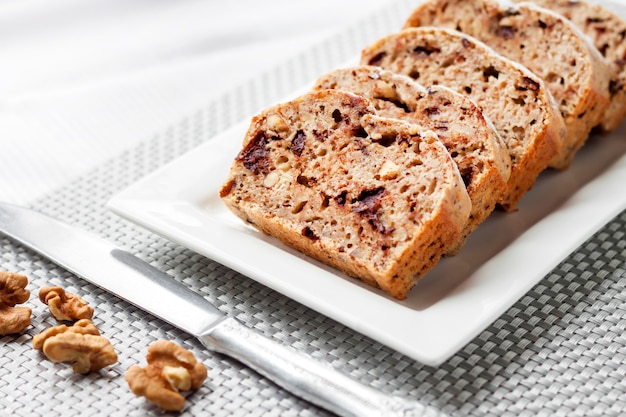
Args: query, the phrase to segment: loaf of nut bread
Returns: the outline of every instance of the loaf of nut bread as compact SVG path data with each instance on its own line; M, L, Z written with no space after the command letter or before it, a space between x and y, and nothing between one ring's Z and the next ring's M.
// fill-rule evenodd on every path
M427 26L436 25L458 30L481 40L501 54L523 65L542 78L557 102L567 127L566 141L550 164L554 168L563 169L569 166L575 154L585 143L592 129L600 123L609 104L609 71L600 53L570 21L558 14L531 3L506 3L495 0L427 0L415 9L406 22L405 27Z
M541 79L524 67L504 57L474 38L456 31L435 27L408 28L382 38L363 50L361 60L362 65L374 65L408 76L424 85L445 85L471 98L494 124L508 149L512 165L507 191L499 203L507 211L514 210L525 193L532 188L539 174L545 169L556 153L565 130L563 120L553 99Z
M626 117L626 21L618 15L602 5L591 3L581 0L533 0L534 3L563 15L571 21L589 37L603 56L610 72L609 92L610 96L610 104L603 118L600 126L603 131L610 132L617 128Z
M231 211L255 227L304 253L381 289L396 298L403 299L421 276L434 266L452 243L456 241L468 220L471 204L459 172L450 155L434 133L400 120L380 117L366 98L334 89L308 93L294 100L268 108L252 119L241 150L235 158L228 177L220 191L220 196Z
M406 76L372 66L359 66L350 68L342 68L328 73L318 79L314 86L314 90L333 89L349 91L369 99L381 116L396 118L417 124L436 133L439 139L447 148L460 171L472 204L469 221L459 239L445 255L455 255L464 244L468 236L487 218L506 191L511 169L511 160L507 149L492 123L470 99L446 87L440 86L425 87Z

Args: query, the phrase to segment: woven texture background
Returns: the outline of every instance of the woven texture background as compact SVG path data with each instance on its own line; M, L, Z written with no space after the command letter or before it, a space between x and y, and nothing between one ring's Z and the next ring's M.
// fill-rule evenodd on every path
M398 28L412 5L402 0L397 5L356 24L326 42L276 66L180 121L65 187L33 204L34 208L100 234L160 268L216 304L221 310L280 343L324 361L381 391L411 398L430 408L454 416L616 416L626 414L626 211L619 215L558 266L486 330L440 367L426 367L206 258L122 220L105 209L105 203L115 193L173 159L284 96L345 61L375 39ZM118 350L119 363L100 372L84 376L74 374L69 365L52 363L32 348L32 336L57 323L34 295L26 305L33 309L32 325L21 335L0 337L0 414L18 416L140 416L164 414L143 399L133 396L124 379L125 369L134 364L144 365L147 346L160 338L172 339L192 351L209 368L209 378L201 389L189 395L183 415L232 416L323 416L329 414L298 399L233 360L204 350L199 342L167 324L89 284L5 238L0 238L0 269L27 274L33 295L44 285L59 285L81 296L97 310L93 321Z

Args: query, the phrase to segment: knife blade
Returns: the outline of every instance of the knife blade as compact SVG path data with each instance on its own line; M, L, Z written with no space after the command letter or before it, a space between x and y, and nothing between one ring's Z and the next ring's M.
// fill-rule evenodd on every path
M209 350L227 355L248 366L296 396L341 416L352 417L440 415L437 411L417 403L384 394L340 372L326 364L282 345L249 328L234 318L227 316L202 296L136 256L87 231L27 208L0 202L0 232L49 259L63 268L196 337Z

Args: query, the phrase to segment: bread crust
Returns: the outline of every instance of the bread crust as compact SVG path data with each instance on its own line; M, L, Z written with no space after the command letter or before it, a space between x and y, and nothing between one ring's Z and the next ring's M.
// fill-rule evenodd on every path
M471 204L459 172L446 149L433 133L402 121L379 117L367 99L343 91L324 90L308 93L294 100L268 108L253 118L240 152L233 163L228 177L220 191L220 196L228 208L248 223L304 253L381 289L396 298L403 299L421 276L433 267L451 244L456 240L468 220Z
M461 31L484 42L499 53L523 65L542 78L558 104L567 128L567 134L557 154L550 163L552 168L563 169L570 165L576 153L584 144L593 128L601 123L605 111L609 105L609 70L599 52L573 24L563 16L529 2L514 4L509 2L493 0L429 0L417 7L405 23L405 27L430 26L442 26Z
M564 122L554 101L541 79L524 67L502 56L478 40L460 32L440 27L418 27L408 29L382 38L362 51L361 64L378 66L408 76L425 85L444 85L472 99L493 123L507 146L512 163L512 168L506 193L498 203L507 211L512 211L526 192L531 189L540 173L545 169L556 154L565 130Z
M447 148L460 171L472 204L469 220L457 242L445 254L449 256L457 254L470 234L488 217L507 190L507 183L511 173L511 160L505 144L493 125L472 100L444 86L431 86L427 88L407 77L378 67L366 66L343 68L328 73L318 79L313 90L332 89L348 91L367 98L371 101L379 115L404 120L435 132L440 140Z

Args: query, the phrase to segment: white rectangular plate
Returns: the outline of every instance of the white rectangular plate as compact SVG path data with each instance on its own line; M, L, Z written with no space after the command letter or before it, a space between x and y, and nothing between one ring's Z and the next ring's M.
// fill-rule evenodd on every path
M495 212L471 237L458 256L444 259L420 281L405 301L398 301L297 252L248 226L229 212L218 197L218 191L225 179L232 160L238 151L248 122L236 126L181 157L126 189L110 200L109 205L116 213L159 234L244 274L410 357L429 365L441 364L489 325L585 240L626 207L626 124L609 136L592 138L579 154L570 169L562 172L545 171L514 213Z
M526 195L515 213L496 212L474 232L458 256L444 259L420 281L405 301L398 301L301 254L246 225L227 210L218 197L218 191L226 177L232 160L240 148L248 121L234 127L143 179L114 197L108 204L118 214L260 282L414 359L433 366L441 364L493 322L590 236L626 207L626 123L609 136L591 138L568 170L562 172L548 171L542 174L534 188ZM626 15L623 3L602 2L621 15Z

